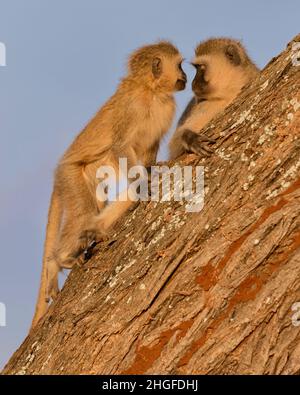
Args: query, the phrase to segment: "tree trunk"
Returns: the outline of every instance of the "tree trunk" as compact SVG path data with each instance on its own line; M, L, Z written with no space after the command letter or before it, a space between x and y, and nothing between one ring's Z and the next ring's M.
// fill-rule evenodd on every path
M257 80L244 90L235 102L206 128L205 133L217 140L216 153L206 160L187 154L177 162L182 165L205 165L205 205L200 213L186 213L184 202L141 203L117 224L118 229L110 240L99 245L94 257L83 267L73 268L57 300L51 307L45 318L27 338L5 367L3 374L298 374L300 369L300 307L295 303L300 302L300 87L299 49L295 43L300 41L299 34L282 54L270 62Z

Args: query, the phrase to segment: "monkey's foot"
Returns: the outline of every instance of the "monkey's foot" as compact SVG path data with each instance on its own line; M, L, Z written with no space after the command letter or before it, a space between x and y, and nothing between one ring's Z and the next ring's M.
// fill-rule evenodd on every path
M91 258L94 247L98 244L97 243L95 240L91 242L89 246L85 249L83 253L85 261L90 259Z
M96 246L99 242L104 241L107 237L107 235L102 232L100 232L96 230L87 230L82 232L79 238L80 246L78 257L81 264L85 262L91 258L93 254L93 251Z
M214 152L210 147L210 145L212 145L216 143L216 141L204 135L200 135L190 130L185 130L182 136L183 144L187 150L194 153L198 155L208 156Z

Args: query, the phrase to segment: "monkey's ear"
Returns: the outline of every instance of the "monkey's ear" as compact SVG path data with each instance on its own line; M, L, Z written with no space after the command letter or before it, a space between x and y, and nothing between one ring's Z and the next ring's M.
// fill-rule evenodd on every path
M154 78L159 78L161 76L162 72L162 62L160 58L156 57L155 57L152 62L152 71Z
M237 66L241 64L241 58L237 48L233 45L228 45L225 50L225 54L226 56L230 61L232 63Z

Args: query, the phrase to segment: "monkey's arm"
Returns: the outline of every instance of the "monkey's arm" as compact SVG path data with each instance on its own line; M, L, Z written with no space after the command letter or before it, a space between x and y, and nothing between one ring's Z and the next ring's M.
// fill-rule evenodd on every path
M156 163L157 154L159 149L160 143L160 141L156 141L149 150L145 152L143 159L143 163L146 168L150 167Z
M174 159L182 155L185 151L185 149L182 143L182 132L181 126L189 119L191 115L193 110L197 104L196 99L197 98L193 97L188 104L180 118L177 125L177 128L174 134L171 139L169 144L170 158Z
M182 130L179 128L178 130L177 128L173 136L170 141L169 146L169 153L170 159L175 159L184 154L185 150L185 149L182 143L182 134L183 130Z
M215 143L215 140L209 138L200 133L203 129L212 119L215 116L225 108L226 104L222 101L212 104L204 101L197 106L183 124L177 128L172 139L171 140L169 145L171 158L174 159L187 151L202 155L208 155L212 152L210 145Z
M197 98L193 97L188 104L180 118L177 125L177 128L185 123L185 122L190 116L192 112L192 111L196 105L197 104L196 99Z

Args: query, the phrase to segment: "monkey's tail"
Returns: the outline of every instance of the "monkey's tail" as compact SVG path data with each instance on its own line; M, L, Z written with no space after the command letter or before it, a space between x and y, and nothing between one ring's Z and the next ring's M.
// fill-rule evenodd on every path
M37 323L46 312L48 307L49 300L49 296L48 294L50 277L49 268L50 260L53 261L51 266L55 265L57 267L50 269L50 271L58 271L54 275L56 278L59 271L58 267L52 256L54 250L54 246L56 242L60 228L62 218L63 208L58 195L57 188L54 187L49 208L48 219L44 249L42 269L39 292L38 295L35 311L30 330L34 328ZM51 277L53 277L53 273L52 273Z

